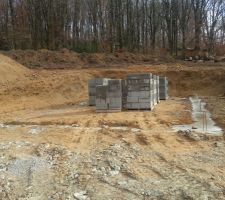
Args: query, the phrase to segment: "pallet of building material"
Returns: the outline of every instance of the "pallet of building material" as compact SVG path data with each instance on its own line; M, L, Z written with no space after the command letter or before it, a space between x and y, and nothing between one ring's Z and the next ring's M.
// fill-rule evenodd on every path
M96 104L96 96L89 95L89 106L95 106Z
M96 111L99 112L120 112L122 109L122 81L120 80L109 80L108 83L108 85L104 86L97 86L96 89Z
M148 74L131 74L127 76L127 81L129 86L138 86L136 85L143 86L148 86L148 88L151 81L153 75L150 73L146 73Z
M106 85L103 86L99 85L100 86L96 86L96 109L99 110L108 110L108 100L107 96L108 86Z
M156 80L157 88L157 103L160 103L160 96L159 92L160 94L159 83L159 77L158 75L156 79L157 81Z
M151 79L152 77L152 73L139 73L135 74L129 74L127 75L127 79L138 79L142 80L147 79Z
M114 79L116 80L109 80L108 83L108 94L111 98L111 96L114 97L122 97L122 80L118 79L119 80Z
M157 93L158 95L157 90L157 76L155 75L153 75L153 91L154 89L153 96L154 96L153 100L153 104L156 105L157 105L158 101L158 98Z
M137 98L132 97L132 98L130 97L127 102L126 107L129 110L152 110L154 109L154 105L152 100L150 99L152 98L136 97ZM131 99L133 98L133 100Z
M109 99L109 110L112 111L121 111L122 109L122 80L118 79L119 80L109 80L108 85L108 95L107 95Z
M127 81L126 80L122 80L122 108L125 108L126 107L127 99L128 88L127 87Z
M153 83L153 77L151 73L143 73L141 74L131 74L127 76L127 99L126 108L129 110L151 110L154 108L153 97L154 92Z
M95 106L96 104L96 86L101 85L106 85L108 84L108 80L111 80L107 78L96 78L98 79L93 79L88 81L88 89L89 101L89 105L91 106Z
M107 78L99 78L97 79L93 79L88 81L88 92L90 96L95 96L96 92L96 86L99 85L106 85L108 84L108 80L111 80Z
M167 100L169 98L168 93L168 81L166 77L160 76L159 79L159 96L160 100Z
M161 76L159 78L159 85L163 86L164 85L168 85L168 82L167 77Z

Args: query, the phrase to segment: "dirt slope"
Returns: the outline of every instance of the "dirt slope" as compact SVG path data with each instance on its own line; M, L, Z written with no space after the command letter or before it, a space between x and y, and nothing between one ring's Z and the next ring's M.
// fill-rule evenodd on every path
M127 74L141 72L151 72L155 74L168 76L169 80L169 95L173 97L175 96L184 97L193 95L206 96L220 96L224 94L225 82L225 68L218 66L219 67L188 66L174 63L157 65L144 63L140 64L121 64L119 68L111 65L107 66L98 65L94 67L88 67L78 69L75 62L73 68L61 70L59 69L44 70L46 69L28 69L15 61L5 56L0 55L0 78L2 86L0 89L0 107L1 105L0 113L2 112L26 109L34 109L79 103L87 100L87 81L92 78L104 77L115 78L125 78ZM57 61L61 67L64 62L67 67L67 62L62 60L62 63L56 60L70 54L67 52L63 53L46 51L46 55L42 52L32 52L15 51L13 55L21 62L23 60L26 65L24 66L29 66L33 54L33 63L42 63L42 64L51 66ZM105 55L99 55L103 61ZM67 59L71 58L69 55Z
M18 80L23 79L28 75L29 71L29 70L17 62L8 57L1 54L0 55L0 77L1 83L11 82L20 81Z
M79 53L81 54L65 49L58 51L51 51L43 49L38 51L30 50L22 51L24 50L13 50L5 52L1 52L5 55L30 68L34 68L57 69L63 69L74 68L78 69L83 68L105 67L132 64L148 63L149 64L171 62L175 60L166 54L161 55L154 55L150 54L146 55L140 54L135 54L126 52L114 53Z

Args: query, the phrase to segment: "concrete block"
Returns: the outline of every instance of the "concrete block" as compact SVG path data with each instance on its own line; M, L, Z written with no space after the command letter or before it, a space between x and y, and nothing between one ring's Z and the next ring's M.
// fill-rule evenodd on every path
M97 104L93 102L93 97L89 97L92 96L96 96L96 87L100 85L106 85L108 84L108 80L111 80L107 78L99 78L97 79L93 79L88 81L88 91L89 99L91 99L89 103L91 102L90 106L91 105L95 105Z
M154 106L151 101L146 102L132 103L127 103L127 109L134 110L152 110Z
M140 109L140 107L139 103L131 103L127 106L129 106L128 109L136 109L136 110Z
M109 80L108 83L108 97L112 98L115 97L120 97L122 100L122 80Z
M159 85L159 76L157 76L157 83L156 81L157 87L157 103L161 102L160 101L159 92L160 94Z
M97 86L96 89L96 100L97 98L106 99L107 98L108 88L108 86Z
M140 91L139 93L139 97L150 97L150 91Z
M132 103L138 102L139 101L139 97L135 96L128 96L127 98L127 102Z
M111 112L112 110L115 111L121 111L122 109L122 84L121 80L108 80L108 85L98 86L96 88L96 108L97 112Z
M139 105L140 109L151 110L151 106L150 103L140 103Z
M140 73L138 74L131 74L127 75L127 79L131 79L129 80L136 79L148 79L152 78L152 74L150 73Z
M96 97L94 96L89 96L89 106L95 106L96 105L95 100L96 102Z
M152 98L139 98L139 103L149 103L150 105L151 99Z
M111 92L108 92L108 95L106 95L110 98L116 97L120 97L122 100L122 93L117 93L113 92L115 93Z
M127 102L127 92L128 94L127 81L126 80L122 80L122 107L126 108L125 107Z
M159 76L159 79L160 83L165 83L167 79L167 78L163 76Z
M159 96L160 100L167 100L168 98L168 81L166 77L161 77L163 76L159 77Z
M89 96L95 96L96 94L96 88L94 89L90 89L88 92Z
M127 96L130 97L138 97L139 96L139 92L137 91L128 91L128 92Z
M127 96L128 89L127 86L127 81L126 80L122 80L121 85L122 83L122 96Z
M120 97L111 97L113 98L109 98L109 103L112 104L116 104L120 103L121 105L121 102L122 98Z
M109 109L114 109L121 110L122 108L122 98L110 98Z
M108 87L106 86L97 86L96 89L96 109L98 110L107 109L108 106L107 101L107 91Z

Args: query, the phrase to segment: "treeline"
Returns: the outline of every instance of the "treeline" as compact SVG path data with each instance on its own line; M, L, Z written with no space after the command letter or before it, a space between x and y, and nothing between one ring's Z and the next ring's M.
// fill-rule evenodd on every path
M62 48L68 48L80 52L102 52L120 50L135 52L148 53L158 48L168 49L172 55L176 55L178 51L186 48L201 49L206 49L209 53L213 54L217 44L224 44L225 40L225 0L0 0L0 49L4 50L13 49L47 49L54 50Z

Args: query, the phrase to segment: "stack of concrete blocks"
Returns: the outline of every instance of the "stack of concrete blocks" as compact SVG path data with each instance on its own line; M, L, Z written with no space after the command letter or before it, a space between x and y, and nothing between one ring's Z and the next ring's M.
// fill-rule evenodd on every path
M96 87L96 93L95 100L97 111L102 111L107 110L109 109L108 104L107 92L108 90L108 85L100 85Z
M97 86L96 89L96 111L99 112L118 112L122 111L122 81L120 80L108 80L108 85Z
M116 80L105 78L96 79L90 80L88 84L89 92L89 105L92 106L96 105L97 112L118 112L125 108L129 110L153 110L155 105L159 103L161 99L162 100L168 100L168 82L166 77L161 77L154 75L150 73L143 73L141 74L134 74L128 75L125 80L116 79Z
M153 75L150 73L146 73L144 74L132 74L127 76L127 97L126 108L130 110L153 110L154 106L153 99L154 90L153 85Z
M153 96L153 103L155 107L158 103L158 97L157 86L158 88L157 81L157 76L155 75L153 75L153 91L154 89Z
M127 92L128 94L127 85L127 80L122 80L122 107L125 108L126 108L127 100Z
M119 80L109 80L108 85L108 90L109 106L109 110L112 111L121 111L122 109L122 80L118 79Z
M99 86L104 85L102 86L107 85L108 85L108 81L111 79L105 78L97 78L99 79L95 79L89 80L88 85L89 101L89 105L91 106L95 106L96 104L96 87Z
M169 98L168 93L168 81L166 77L162 76L160 76L159 79L159 94L160 100L167 100Z
M159 82L159 76L156 76L157 92L157 103L160 103L160 95Z

